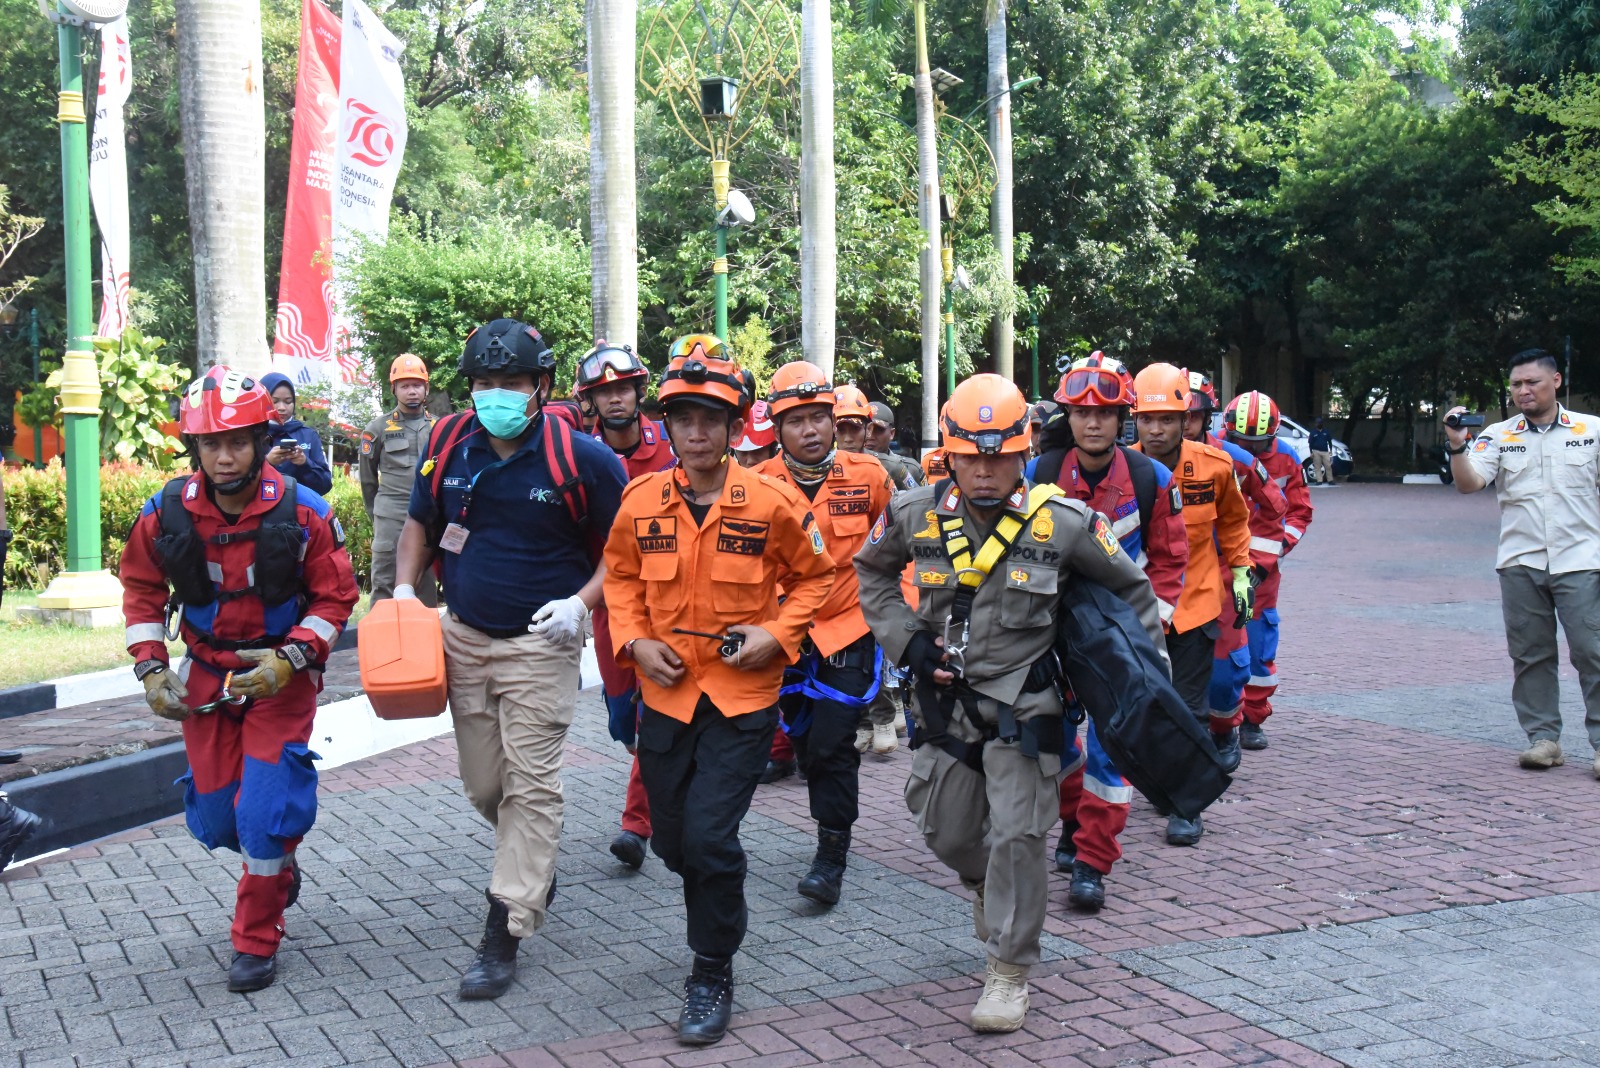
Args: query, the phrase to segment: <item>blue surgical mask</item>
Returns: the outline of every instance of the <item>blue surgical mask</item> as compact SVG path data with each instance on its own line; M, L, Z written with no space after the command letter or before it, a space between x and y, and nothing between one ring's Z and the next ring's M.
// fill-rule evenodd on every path
M519 391L497 388L473 392L472 399L479 421L492 436L502 439L514 439L525 431L532 419L527 412L530 395Z

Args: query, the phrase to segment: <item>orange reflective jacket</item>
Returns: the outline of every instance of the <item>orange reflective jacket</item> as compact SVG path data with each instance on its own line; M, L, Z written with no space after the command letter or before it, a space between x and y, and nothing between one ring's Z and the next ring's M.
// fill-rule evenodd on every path
M796 659L809 624L828 597L836 567L804 498L790 486L729 462L723 493L698 526L679 488L688 481L681 468L640 476L626 488L605 549L604 597L610 613L611 638L619 665L636 666L624 649L630 640L648 638L666 643L684 663L686 672L676 685L665 689L639 673L643 701L651 708L688 723L703 693L726 716L736 716L775 705L785 664ZM758 669L746 670L723 663L715 641L671 632L674 627L722 634L733 624L759 625L776 637L786 653ZM787 595L782 605L777 604L779 583Z
M1231 456L1211 446L1184 439L1174 477L1181 487L1183 498L1182 518L1185 522L1190 550L1182 592L1171 624L1174 631L1182 634L1219 618L1225 588L1231 586L1231 575L1222 576L1221 566L1250 566L1249 512L1235 477Z
M829 476L824 479L810 505L837 566L837 576L828 598L811 624L810 635L820 655L830 656L870 631L860 609L858 579L852 560L864 544L872 525L885 509L894 489L881 463L869 456L838 451ZM792 474L780 455L758 466L757 472L793 486Z

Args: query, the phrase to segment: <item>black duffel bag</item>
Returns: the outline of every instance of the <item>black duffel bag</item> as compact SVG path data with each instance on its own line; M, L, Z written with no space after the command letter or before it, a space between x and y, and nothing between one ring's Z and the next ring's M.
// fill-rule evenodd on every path
M1056 647L1069 686L1093 721L1100 745L1120 773L1163 814L1193 820L1227 790L1232 780L1221 764L1209 731L1198 722L1170 682L1169 672L1133 608L1098 583L1074 575L1061 593Z

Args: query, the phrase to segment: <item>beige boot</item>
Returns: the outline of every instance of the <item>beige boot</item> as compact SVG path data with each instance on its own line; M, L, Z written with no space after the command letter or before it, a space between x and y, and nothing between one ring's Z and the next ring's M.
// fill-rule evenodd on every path
M1028 966L1004 963L991 956L988 960L987 974L983 994L971 1012L971 1026L977 1032L1014 1032L1022 1027L1029 1004L1029 995L1027 983Z
M874 728L869 725L864 726L859 726L856 734L855 747L858 752L865 753L873 742Z
M986 920L985 908L984 885L980 884L974 891L973 906L973 928L975 937L981 942L987 942L991 933Z
M1559 745L1555 740L1543 739L1534 743L1518 757L1521 768L1530 769L1542 769L1563 765L1564 759Z
M900 745L892 724L877 724L873 726L871 734L871 752L877 755L886 755L895 751Z

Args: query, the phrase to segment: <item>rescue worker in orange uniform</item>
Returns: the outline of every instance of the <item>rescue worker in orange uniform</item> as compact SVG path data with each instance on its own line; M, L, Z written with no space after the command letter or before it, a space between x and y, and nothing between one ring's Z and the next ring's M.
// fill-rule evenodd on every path
M879 461L835 446L835 390L820 368L799 360L780 367L772 379L767 401L780 443L780 455L757 469L758 473L791 486L810 501L810 509L838 568L827 600L812 621L799 663L790 671L781 705L784 723L807 783L811 814L817 823L818 847L810 869L797 886L799 894L829 907L839 901L854 823L858 817L860 752L855 748L856 724L882 685L882 656L861 612L853 559L894 491Z
M1263 539L1280 530L1286 507L1284 495L1260 462L1241 447L1209 433L1217 405L1216 393L1209 376L1190 370L1190 410L1185 421L1185 437L1223 450L1233 459L1236 478L1250 511L1252 581L1258 585L1262 574L1278 557L1267 549L1272 543ZM1212 736L1227 771L1236 770L1241 758L1239 735L1242 693L1249 674L1248 621L1234 610L1231 589L1224 589L1220 633L1216 644L1208 700ZM1259 599L1252 610L1260 612Z
M297 900L302 882L295 849L315 820L317 773L309 743L324 664L359 596L340 526L326 500L265 463L273 444L274 404L261 384L219 365L189 385L180 404L179 427L197 471L171 481L147 502L134 524L120 562L127 647L154 713L181 723L190 770L184 779L187 828L208 849L227 848L242 853L245 867L237 886L228 986L235 993L263 989L274 980L285 909ZM165 622L179 609L186 656L175 668L168 663Z
M1188 373L1168 363L1154 363L1142 370L1134 379L1135 415L1141 452L1171 468L1182 492L1182 514L1188 534L1189 554L1182 593L1168 629L1167 644L1174 686L1199 722L1209 723L1207 702L1215 643L1221 632L1219 621L1224 590L1230 590L1235 613L1248 615L1253 600L1249 553L1249 512L1234 476L1232 459L1225 452L1184 438L1189 389ZM1195 845L1203 833L1202 819L1187 820L1175 814L1169 817L1166 838L1171 845ZM1219 547L1230 577L1224 579L1217 564Z
M1057 484L1068 498L1079 500L1106 517L1124 552L1142 566L1154 592L1164 625L1169 624L1181 596L1189 550L1179 485L1166 466L1116 442L1134 398L1134 379L1120 361L1096 352L1071 364L1053 396L1064 406L1074 446L1046 449L1035 466L1035 481ZM1068 900L1075 907L1096 912L1105 902L1104 878L1123 854L1118 839L1128 820L1134 790L1103 750L1092 718L1071 769L1060 785L1060 810L1063 828L1054 856L1058 870L1070 872Z
M732 959L746 934L745 856L738 833L770 751L785 666L794 660L833 583L836 567L804 496L783 482L728 462L729 444L740 436L750 399L737 369L714 337L699 335L678 342L658 394L680 467L635 479L626 489L604 556L604 589L617 661L639 673L643 706L638 735L639 761L653 819L652 849L683 882L688 940L695 957L678 1026L680 1043L710 1045L725 1036L733 1012Z
M640 411L650 372L629 346L610 345L603 338L578 361L572 393L586 420L594 420L594 435L611 448L623 466L628 480L672 467L677 461L661 427ZM638 686L633 671L617 666L611 647L608 614L602 603L592 614L594 645L611 736L634 754L638 709ZM651 831L648 803L635 756L630 773L620 831L608 847L612 855L632 869L641 868Z
M1266 394L1254 390L1233 399L1224 414L1224 435L1256 458L1285 495L1286 511L1280 527L1264 523L1252 541L1273 561L1257 572L1260 580L1256 590L1257 612L1248 625L1250 669L1240 712L1240 744L1245 750L1267 749L1268 742L1262 725L1272 712L1271 698L1278 687L1277 659L1280 619L1278 607L1282 559L1298 545L1311 525L1313 510L1308 487L1298 459L1276 439L1281 419L1276 403Z

